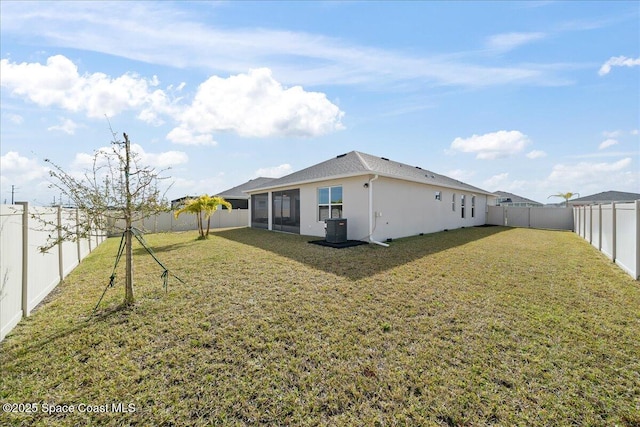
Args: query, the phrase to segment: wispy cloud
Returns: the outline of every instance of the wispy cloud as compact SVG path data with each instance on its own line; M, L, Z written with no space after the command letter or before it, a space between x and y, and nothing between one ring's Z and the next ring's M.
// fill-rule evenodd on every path
M61 124L52 126L47 128L47 130L52 131L60 131L71 135L75 134L75 130L78 128L78 124L73 121L74 120L61 118Z
M489 66L472 62L471 58L455 58L448 56L421 56L355 44L347 40L310 33L259 28L255 29L231 29L211 23L202 23L199 17L174 8L171 3L114 3L92 2L65 3L65 13L60 13L59 4L41 3L35 8L15 1L3 6L2 32L28 38L50 46L70 48L100 52L140 61L174 67L196 67L208 69L214 72L239 73L254 68L269 67L280 81L290 84L314 85L319 84L373 84L386 87L389 82L419 80L430 84L474 86L487 86L517 83L537 85L566 84L566 80L558 77L544 64L534 64L503 66ZM513 33L509 35L497 35L491 43L505 50L544 37L543 33ZM95 32L96 25L103 31Z
M618 145L618 141L612 138L610 138L600 143L598 149L601 150L605 149L614 145Z
M598 72L599 75L602 76L609 74L611 71L612 67L631 67L640 66L640 57L635 59L622 56L618 56L616 57L612 57L603 64L600 68Z
M502 52L506 52L527 44L540 40L546 37L546 34L541 32L512 32L510 33L506 33L494 35L488 38L486 44L488 48Z

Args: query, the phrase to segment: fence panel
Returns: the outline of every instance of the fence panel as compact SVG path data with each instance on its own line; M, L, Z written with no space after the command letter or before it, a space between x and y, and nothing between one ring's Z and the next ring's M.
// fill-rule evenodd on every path
M74 243L68 242L59 243L44 253L39 249L49 243L49 236L56 238L58 234L57 226L66 225L73 229L82 219L75 209L29 207L26 202L19 205L1 205L0 216L1 222L0 245L1 252L0 263L0 342L17 325L21 318L29 315L31 310L41 302L60 282L91 250L105 240L105 232L94 231L91 236ZM32 214L40 219L31 219Z
M173 211L171 212L162 212L154 216L135 222L133 226L143 231L152 233L161 232L186 231L197 230L198 228L195 215L185 213L176 218ZM246 226L248 223L248 209L236 209L228 212L226 209L221 209L212 215L210 225L211 229ZM114 230L123 230L125 225L124 220L116 220ZM117 234L121 232L112 230L111 234ZM206 221L204 221L204 225L206 228Z
M616 203L584 207L574 207L574 214L586 215L590 217L588 233L583 233L583 238L591 237L591 244L598 249L636 280L640 278L640 200L629 203ZM576 233L580 235L580 229L576 229Z
M43 229L32 220L29 222L27 255L29 260L28 265L28 311L30 311L45 298L48 293L61 281L59 266L59 247L55 246L45 253L41 252L39 248L45 246L49 235L56 233L55 229L47 227ZM56 208L31 208L30 211L37 215L43 220L49 222L56 223L58 216Z
M615 262L623 269L633 276L638 271L637 258L637 249L636 242L638 238L637 221L638 212L635 204L631 203L615 204L615 222L616 226L615 233L615 238L616 246L615 253L616 255Z
M488 206L488 210L487 223L491 225L497 225L504 226L504 208L500 206Z
M16 242L21 242L23 230L22 221L24 207L17 205L0 205L0 212L0 305L0 342L15 327L23 316L22 303L22 287L23 267L21 246L16 250Z
M601 250L605 255L611 259L613 259L614 255L614 237L615 239L613 224L614 224L613 207L612 205L601 205L601 228Z
M79 264L80 260L78 252L78 246L77 242L69 241L64 241L62 244L62 276L65 277ZM61 220L64 226L72 228L76 227L78 215L76 209L62 209L61 216Z
M599 250L601 249L601 209L599 204L597 207L592 207L592 219L591 223L592 227L591 232L591 244Z
M570 208L534 208L530 208L530 227L542 229L567 230L573 230L574 225L573 220L573 210Z
M584 239L591 243L592 239L592 206L587 206L589 207L585 207L584 218Z
M530 208L524 207L515 207L509 206L505 208L505 225L513 227L530 227Z

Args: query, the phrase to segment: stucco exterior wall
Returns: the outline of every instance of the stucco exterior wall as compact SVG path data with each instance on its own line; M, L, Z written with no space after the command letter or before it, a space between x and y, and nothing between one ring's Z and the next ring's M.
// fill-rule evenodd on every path
M318 189L322 187L342 186L343 194L343 217L347 219L347 238L351 240L361 240L368 237L368 189L363 186L367 181L367 177L350 177L352 178L337 179L283 188L282 190L300 188L300 234L314 236L325 237L324 221L318 221Z
M436 186L415 183L382 177L373 182L373 192L374 226L373 239L383 241L389 238L397 238L415 235L422 233L431 233L451 229L481 225L485 224L486 216L487 196L482 194L476 194L470 192L448 189ZM461 195L465 195L465 218L461 214ZM475 194L475 201L474 215L472 218L472 198ZM455 192L455 210L452 210L452 199ZM436 191L441 193L441 200L436 200Z
M398 238L456 228L486 224L487 196L483 194L478 194L389 178L380 177L371 183L374 215L373 220L373 239L383 241L389 238ZM324 221L318 221L318 189L322 187L343 186L343 217L347 219L347 238L351 240L366 240L369 236L369 188L364 186L374 175L329 180L281 188L277 190L300 189L300 234L304 235L325 237ZM461 214L461 194L466 195L465 218ZM456 209L452 211L452 199L454 192L456 196ZM471 213L472 198L475 194L474 217ZM436 200L436 191L441 192L441 200Z

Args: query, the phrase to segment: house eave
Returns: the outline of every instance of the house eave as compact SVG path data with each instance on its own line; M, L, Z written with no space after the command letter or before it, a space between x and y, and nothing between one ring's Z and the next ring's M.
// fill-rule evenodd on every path
M454 190L496 197L496 195L490 192L477 188L468 188L463 185L459 186L451 185L435 182L430 182L427 180L421 180L404 177L400 177L396 175L383 173L374 171L364 171L362 172L337 175L292 182L275 186L267 186L244 191L247 195L257 194L276 190L292 188L297 186L321 182L348 178L361 177L370 177L375 175L396 180L416 183Z

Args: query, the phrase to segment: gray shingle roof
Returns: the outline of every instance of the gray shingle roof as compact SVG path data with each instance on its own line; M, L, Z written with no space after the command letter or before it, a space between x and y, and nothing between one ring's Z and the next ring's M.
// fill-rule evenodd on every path
M569 200L569 204L580 204L621 202L630 201L640 200L640 194L636 193L613 191L607 191L591 195Z
M525 203L534 204L542 206L543 204L539 202L537 202L515 194L503 191L496 191L493 193L503 198L510 198L512 203Z
M225 198L226 199L248 199L248 195L244 191L249 191L257 187L263 186L275 180L277 178L259 177L232 188L219 193L217 195Z
M356 151L351 151L315 165L306 168L247 191L265 190L294 185L330 179L340 178L363 175L376 174L382 176L461 190L492 195L492 193L437 173L418 167L412 166L387 159Z

